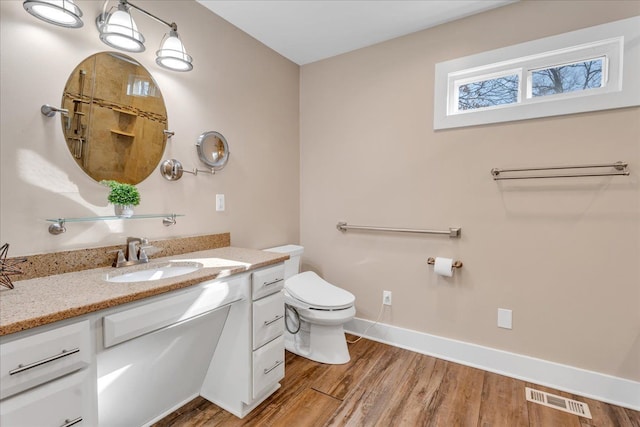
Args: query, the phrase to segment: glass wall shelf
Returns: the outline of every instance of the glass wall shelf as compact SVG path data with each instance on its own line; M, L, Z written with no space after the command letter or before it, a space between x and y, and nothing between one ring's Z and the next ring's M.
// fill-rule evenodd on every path
M90 217L66 218L46 219L46 221L51 222L49 226L49 233L56 235L66 232L65 223L80 222L94 222L99 221L122 220L147 219L156 218L162 218L163 225L167 226L174 225L177 217L186 216L183 214L143 214L139 215L134 215L130 217L106 216Z

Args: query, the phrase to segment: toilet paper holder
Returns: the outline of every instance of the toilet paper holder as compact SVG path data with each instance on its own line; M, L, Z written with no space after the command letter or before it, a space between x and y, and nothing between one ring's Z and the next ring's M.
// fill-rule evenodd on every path
M463 263L461 261L457 260L453 262L452 267L457 268L461 268L463 267ZM435 263L435 258L431 257L430 256L427 260L427 264L434 265Z

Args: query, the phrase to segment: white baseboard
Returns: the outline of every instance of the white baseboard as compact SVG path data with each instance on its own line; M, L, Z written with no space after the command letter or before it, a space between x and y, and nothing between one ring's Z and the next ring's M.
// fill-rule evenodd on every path
M640 410L640 382L633 381L604 374L501 350L428 334L381 323L371 327L374 322L367 320L355 318L344 326L345 331L366 338L427 355L545 386L635 410Z

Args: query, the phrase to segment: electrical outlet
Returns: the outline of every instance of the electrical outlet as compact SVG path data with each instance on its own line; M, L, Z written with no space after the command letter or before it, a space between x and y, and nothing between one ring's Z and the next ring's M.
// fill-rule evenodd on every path
M498 319L497 326L501 328L510 329L512 329L512 310L499 308L498 311Z
M385 291L387 290L383 291L383 304L391 306L392 304L392 292L390 291Z

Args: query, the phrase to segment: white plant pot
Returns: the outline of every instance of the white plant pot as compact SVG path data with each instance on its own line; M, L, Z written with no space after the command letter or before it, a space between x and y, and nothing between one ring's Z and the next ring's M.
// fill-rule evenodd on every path
M114 211L116 216L122 218L129 218L134 215L133 205L114 205Z

